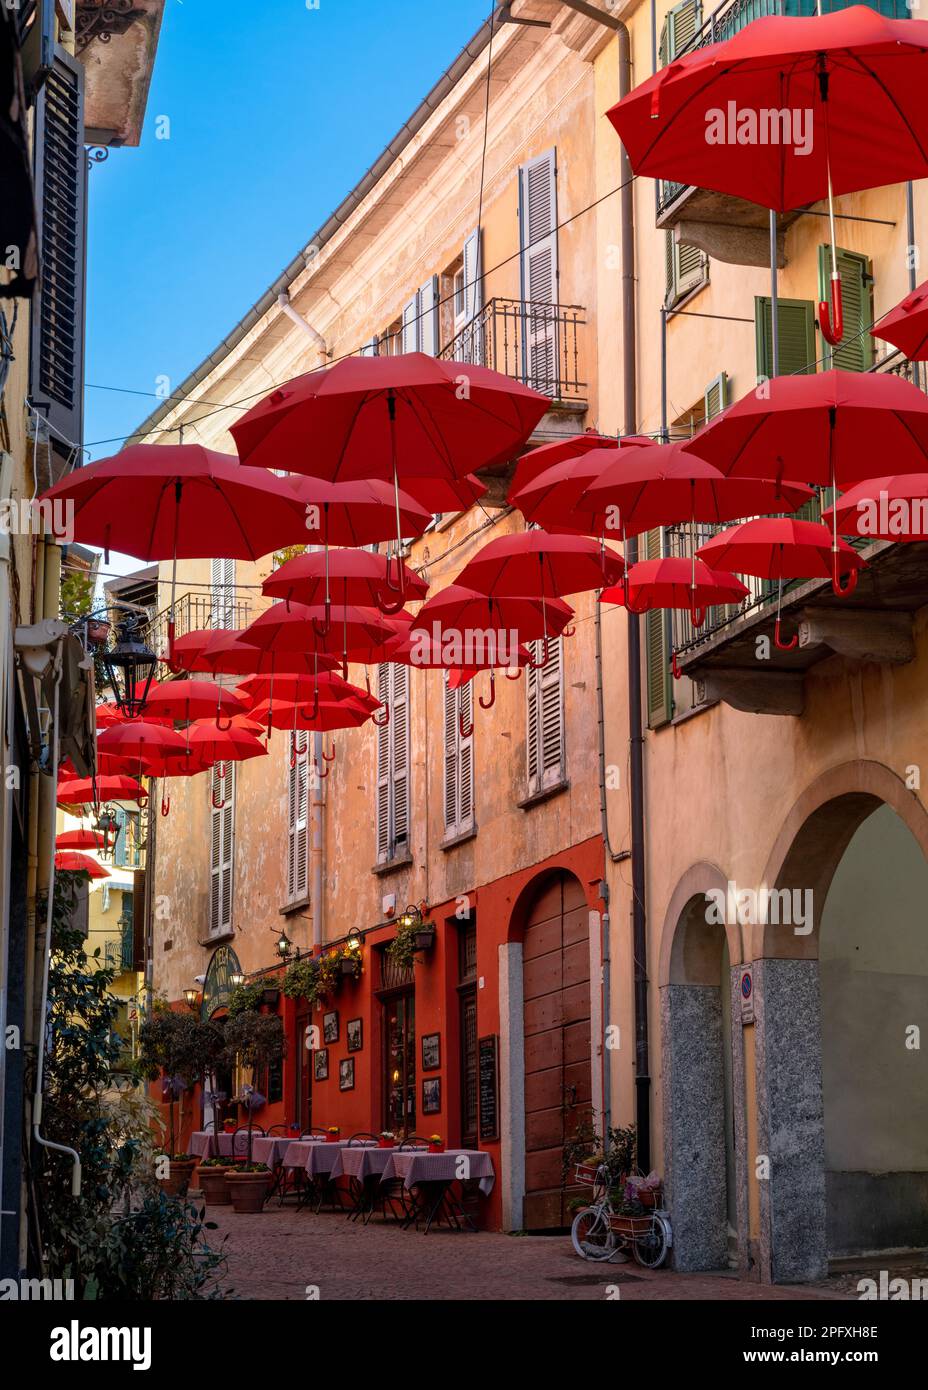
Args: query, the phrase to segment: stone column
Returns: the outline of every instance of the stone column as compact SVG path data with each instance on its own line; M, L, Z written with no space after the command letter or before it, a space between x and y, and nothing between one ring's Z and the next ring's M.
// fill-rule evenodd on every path
M525 1186L525 1099L522 943L504 943L499 948L500 1069L501 1173L502 1222L504 1231L522 1230Z

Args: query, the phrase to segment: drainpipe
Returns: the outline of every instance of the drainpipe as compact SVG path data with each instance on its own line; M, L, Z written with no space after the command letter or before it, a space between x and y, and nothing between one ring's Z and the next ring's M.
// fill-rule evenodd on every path
M327 349L326 340L294 307L290 301L289 292L285 290L278 294L278 306L282 313L307 334L319 351L321 358L325 360Z
M311 908L312 914L313 948L321 947L324 939L324 900L323 896L326 792L326 780L319 775L323 765L323 734L316 731L313 735L313 753L314 765L311 783L315 785L315 797L313 803Z

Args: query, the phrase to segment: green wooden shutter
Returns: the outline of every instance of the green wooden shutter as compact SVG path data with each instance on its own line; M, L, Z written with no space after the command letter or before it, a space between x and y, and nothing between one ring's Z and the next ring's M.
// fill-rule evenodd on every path
M670 307L707 281L708 257L701 249L687 244L675 243L673 230L667 230L665 234L666 307Z
M772 333L772 302L770 297L755 297L756 370L758 378L768 378L775 375L810 374L815 372L817 355L814 325L815 319L815 306L812 301L791 299L778 299L779 354L778 373L774 373Z
M648 726L653 729L668 721L672 715L672 692L669 653L670 639L669 616L665 610L654 610L647 613L645 619L645 653L647 680L647 708ZM646 533L643 546L643 558L656 559L662 556L662 532L658 527Z
M873 283L871 263L868 257L838 248L837 261L842 287L844 330L842 341L835 349L824 342L823 351L823 365L826 369L835 367L847 370L865 371L874 363L874 340L868 330L873 321ZM831 254L829 245L820 245L818 249L819 298L823 300L830 299Z
M709 383L704 392L704 420L708 421L721 412L728 404L728 381L727 374L722 372Z
M662 45L666 51L661 64L671 61L687 48L694 38L702 22L702 7L701 0L683 0L683 3L677 5L668 12L665 23L665 32L662 32Z

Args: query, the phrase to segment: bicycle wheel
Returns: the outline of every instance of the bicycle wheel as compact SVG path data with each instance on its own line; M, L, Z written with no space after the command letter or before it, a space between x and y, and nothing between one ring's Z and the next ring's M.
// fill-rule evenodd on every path
M592 1206L583 1209L576 1214L571 1229L571 1238L575 1250L582 1258L600 1261L609 1259L616 1250L617 1238L610 1225L609 1219L598 1206Z
M663 1218L655 1214L652 1218L649 1231L634 1241L634 1255L637 1262L647 1268L658 1268L666 1257L668 1246L667 1232Z

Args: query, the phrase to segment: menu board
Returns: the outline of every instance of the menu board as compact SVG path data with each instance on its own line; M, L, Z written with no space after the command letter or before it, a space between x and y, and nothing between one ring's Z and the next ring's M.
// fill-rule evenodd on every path
M478 1040L478 1091L479 1141L495 1139L499 1138L498 1065L498 1035L489 1035Z

